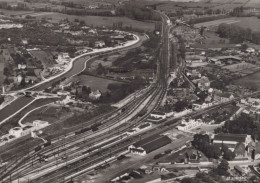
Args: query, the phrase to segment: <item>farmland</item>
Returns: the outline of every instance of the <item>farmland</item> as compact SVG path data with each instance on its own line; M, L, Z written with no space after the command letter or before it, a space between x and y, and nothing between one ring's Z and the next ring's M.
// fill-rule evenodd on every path
M218 25L222 24L223 23L230 24L234 24L246 29L248 28L250 29L254 32L256 32L260 30L260 19L259 19L256 17L231 17L233 18L228 18L212 21L195 24L195 28L196 27L200 28L198 27L204 26L210 29L216 29Z

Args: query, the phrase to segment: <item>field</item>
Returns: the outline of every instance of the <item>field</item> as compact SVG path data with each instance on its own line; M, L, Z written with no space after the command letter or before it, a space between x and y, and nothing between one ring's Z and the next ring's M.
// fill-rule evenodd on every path
M256 89L259 91L260 89L260 79L259 81L260 76L260 72L257 72L257 73L250 75L247 76L234 81L233 82L234 84L239 85L245 87Z
M231 18L220 19L218 20L212 21L195 24L195 27L200 28L202 26L204 26L210 29L216 29L218 25L222 24L223 23L230 24L234 24L246 29L248 28L250 29L254 32L258 32L260 29L260 19L259 19L256 17L233 17Z
M107 90L107 86L112 83L119 83L119 82L107 79L96 77L88 75L81 75L74 78L77 80L79 80L81 85L85 85L91 88L93 92L94 91L99 90L102 92L106 92Z
M216 33L208 31L208 32L205 33L206 40L205 38L202 42L202 44L196 43L195 45L191 45L194 47L199 48L222 48L235 47L235 44L230 44L229 40L228 39L220 38Z
M36 19L49 18L53 20L49 20L56 23L57 23L61 20L63 20L66 18L68 18L68 20L74 22L75 19L81 20L85 21L86 25L91 26L96 26L100 27L104 26L109 27L111 28L113 25L113 23L123 22L123 27L127 27L132 26L133 30L134 29L149 31L153 31L155 27L154 23L146 22L139 21L130 19L126 17L112 17L92 16L83 16L69 15L58 13L53 13L51 14L43 14L41 15L37 14ZM34 14L31 14L31 16L34 16Z
M217 27L219 25L223 23L230 24L232 24L240 22L240 20L236 18L224 18L226 19L222 19L211 21L201 23L195 24L195 27L200 28L202 26L206 27L210 29L211 28Z
M50 104L51 105L46 106L34 111L27 116L22 122L23 124L29 121L39 120L40 119L46 121L47 121L51 124L55 123L59 120L60 120L65 117L72 114L69 109L63 107Z
M236 18L240 21L236 23L235 24L241 27L246 29L248 28L255 32L259 32L260 30L260 19L259 19L256 17L239 17L241 18Z

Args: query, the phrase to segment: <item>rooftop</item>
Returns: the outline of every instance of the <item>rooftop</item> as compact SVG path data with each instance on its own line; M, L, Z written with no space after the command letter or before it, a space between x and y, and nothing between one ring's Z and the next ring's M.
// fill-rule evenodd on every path
M245 134L218 134L214 136L214 140L227 141L232 141L241 142L245 142L247 135Z
M140 147L152 141L161 137L160 135L156 134L151 136L150 136L146 138L142 139L141 140L136 142L136 143L133 144L133 146L138 147Z
M170 143L171 143L171 139L167 136L161 136L161 137L150 142L142 146L142 147L146 152L147 153L151 152Z

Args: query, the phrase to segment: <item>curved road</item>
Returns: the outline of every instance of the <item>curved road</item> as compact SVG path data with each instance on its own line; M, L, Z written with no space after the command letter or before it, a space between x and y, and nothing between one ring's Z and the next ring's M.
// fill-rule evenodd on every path
M86 63L91 57L89 54L76 60L75 61L71 70L70 70L63 75L57 78L50 81L51 82L44 83L41 85L35 88L34 90L39 91L43 90L51 86L53 82L57 81L64 77L68 78L73 76L83 71ZM19 110L33 100L33 98L29 97L22 97L12 102L12 103L1 110L0 111L0 124L1 126L1 122L9 116L15 113L15 112ZM122 51L131 49L135 48L140 47L145 40L147 40L147 36L138 34L140 41L137 43L133 45L123 48L118 48L120 49L117 51ZM94 56L96 53L90 55L92 55ZM97 53L98 54L103 54L101 53Z

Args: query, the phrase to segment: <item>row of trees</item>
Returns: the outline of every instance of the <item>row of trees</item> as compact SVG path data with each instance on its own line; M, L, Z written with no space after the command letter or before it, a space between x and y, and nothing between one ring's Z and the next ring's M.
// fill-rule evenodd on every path
M220 24L218 28L217 33L218 33L220 37L224 38L228 38L234 43L240 43L244 41L250 41L256 44L260 44L260 33L258 32L254 32L250 29L248 28L246 29L233 24Z
M160 20L160 16L156 13L155 13L150 9L146 8L142 6L140 6L136 3L128 3L127 5L121 6L116 9L116 15L121 16L125 16L133 19L140 20L156 20L156 21Z

